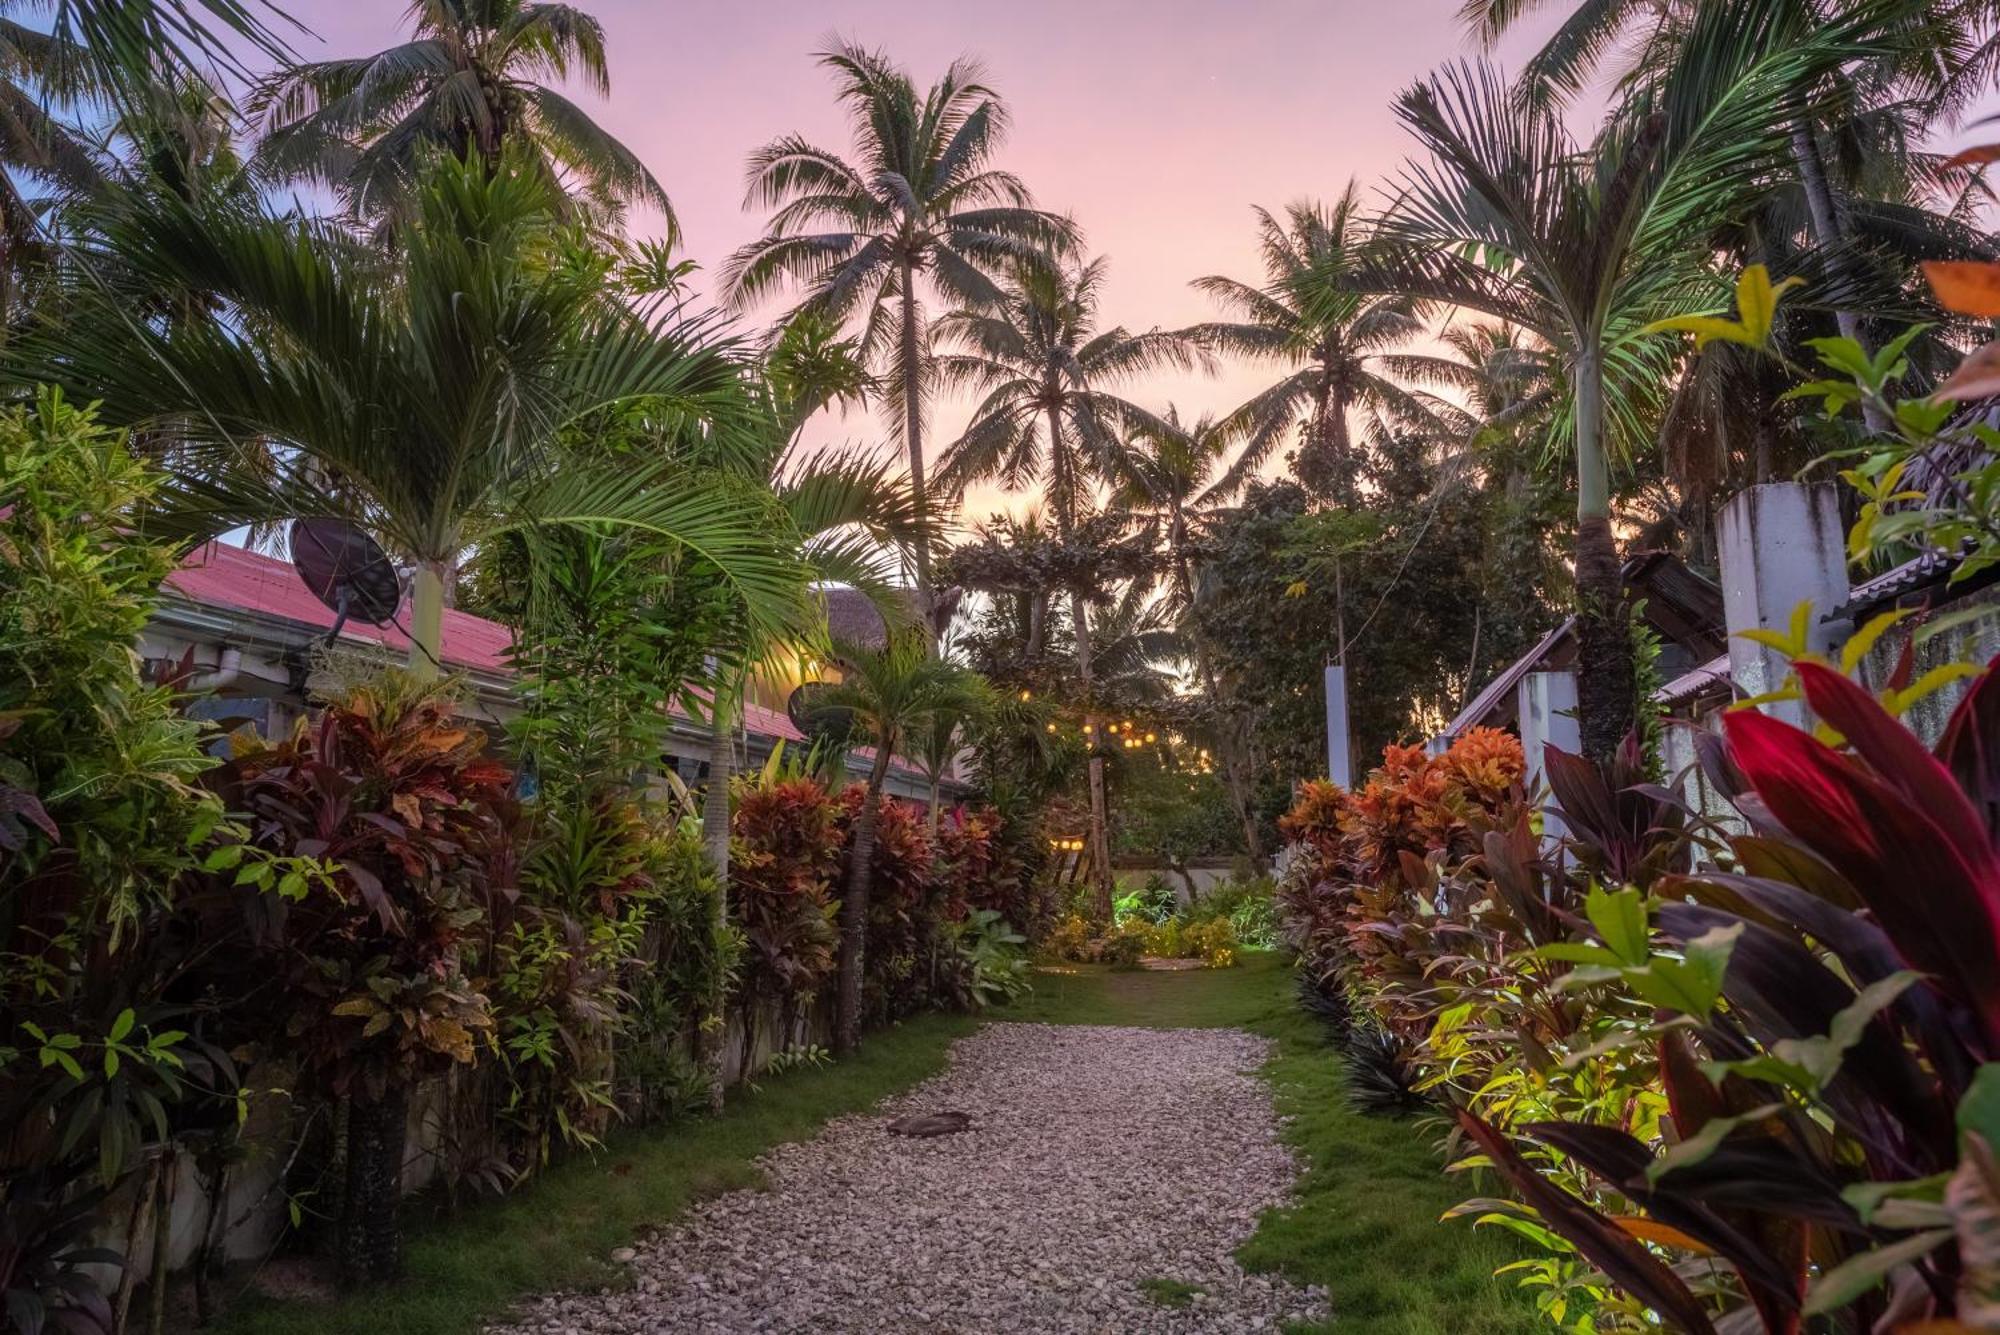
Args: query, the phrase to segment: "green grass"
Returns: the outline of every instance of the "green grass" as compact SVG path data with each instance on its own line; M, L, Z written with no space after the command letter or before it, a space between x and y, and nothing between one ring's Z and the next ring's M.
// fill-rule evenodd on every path
M616 1136L598 1157L566 1163L512 1196L413 1228L408 1245L409 1277L401 1283L330 1304L245 1299L218 1328L225 1335L470 1335L521 1297L541 1291L611 1282L620 1278L607 1256L645 1226L663 1224L687 1205L728 1190L759 1185L754 1158L777 1143L808 1138L832 1117L855 1112L942 1069L949 1044L977 1027L971 1016L927 1016L869 1036L857 1057L763 1081L761 1091L734 1090L725 1116Z
M1335 1322L1305 1330L1394 1335L1511 1335L1544 1329L1527 1296L1491 1272L1519 1255L1504 1234L1474 1231L1467 1222L1439 1222L1440 1213L1478 1190L1472 1181L1445 1178L1433 1146L1434 1132L1417 1121L1363 1115L1352 1110L1344 1097L1339 1059L1328 1047L1318 1025L1294 1006L1290 971L1273 955L1246 953L1237 969L1182 972L1111 972L1096 966L1064 966L1065 974L1037 973L1035 995L1005 1014L1012 1019L1154 1027L1242 1027L1274 1039L1278 1053L1264 1069L1280 1113L1291 1119L1286 1134L1308 1163L1293 1204L1265 1212L1258 1230L1237 1253L1247 1269L1276 1272L1329 1290Z
M1277 1272L1328 1289L1337 1323L1308 1329L1379 1335L1504 1335L1541 1330L1525 1297L1489 1272L1515 1256L1505 1239L1437 1218L1475 1187L1441 1175L1429 1130L1412 1121L1363 1116L1347 1108L1337 1058L1292 1001L1290 971L1271 954L1246 953L1237 969L1172 972L1113 972L1091 965L1035 974L1035 994L997 1015L1008 1020L1163 1027L1242 1027L1274 1039L1278 1053L1264 1070L1307 1167L1293 1205L1268 1211L1238 1256L1252 1270ZM810 1137L830 1117L861 1110L941 1069L950 1043L977 1026L971 1017L930 1016L872 1036L857 1058L763 1082L762 1091L737 1091L724 1117L617 1136L600 1156L563 1165L516 1195L412 1228L407 1281L332 1304L246 1299L218 1326L222 1335L469 1335L530 1293L618 1281L608 1253L705 1196L760 1184L754 1158L777 1143ZM1173 1307L1191 1299L1169 1280L1144 1285L1154 1301Z
M1194 1298L1204 1292L1200 1287L1175 1280L1163 1278L1149 1278L1140 1282L1138 1287L1156 1305L1174 1309L1182 1309L1191 1305Z

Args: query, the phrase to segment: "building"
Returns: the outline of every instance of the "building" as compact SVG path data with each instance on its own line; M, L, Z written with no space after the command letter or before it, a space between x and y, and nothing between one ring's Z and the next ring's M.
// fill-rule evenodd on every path
M1717 586L1663 553L1633 557L1625 566L1627 594L1663 641L1656 704L1669 721L1663 740L1663 768L1697 810L1726 819L1732 810L1720 795L1709 793L1695 758L1695 736L1737 700L1761 695L1782 680L1786 665L1768 648L1742 636L1749 629L1786 629L1802 604L1809 604L1808 648L1832 658L1857 630L1885 611L1921 612L1873 641L1854 668L1859 680L1875 691L1889 684L1906 653L1912 679L1949 662L1988 663L2000 654L2000 568L1953 583L1959 562L1944 554L1926 554L1859 583L1850 583L1837 493L1832 484L1771 483L1744 489L1721 512L1722 583ZM1538 776L1540 749L1548 744L1577 749L1574 709L1574 626L1566 621L1484 687L1431 745L1438 750L1471 726L1499 726L1521 734L1532 774ZM1925 743L1936 741L1966 687L1961 679L1911 706L1904 719ZM1782 700L1762 706L1776 715L1804 722L1803 705Z
M239 719L270 736L289 728L307 708L310 678L334 627L335 615L309 591L288 562L225 543L211 542L196 550L169 579L139 648L150 667L168 672L187 662L196 674L191 684L204 695L194 709L207 717ZM445 669L465 682L467 711L489 727L497 727L519 712L507 656L512 634L504 625L450 608L444 612L440 655ZM768 690L745 703L737 735L738 771L762 765L779 743L804 747L806 738L781 709L773 707ZM711 742L707 721L690 717L675 704L663 764L692 784L705 779ZM411 643L400 630L349 621L331 647L361 657L401 662ZM895 796L926 802L929 784L921 772L899 760L891 768L886 788ZM846 759L849 773L865 778L871 753L860 747ZM947 781L946 792L956 798L963 790L962 783Z

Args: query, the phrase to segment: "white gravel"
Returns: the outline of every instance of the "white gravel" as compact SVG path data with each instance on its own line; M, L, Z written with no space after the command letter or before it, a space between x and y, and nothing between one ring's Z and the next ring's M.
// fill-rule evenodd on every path
M1269 1054L1264 1040L1232 1030L1158 1030L1010 1024L991 1024L954 1045L949 1070L864 1115L834 1120L812 1141L780 1146L764 1159L769 1189L734 1192L699 1205L664 1232L617 1256L635 1270L629 1290L547 1297L525 1305L497 1335L768 1332L1242 1332L1327 1317L1324 1292L1241 1271L1230 1254L1253 1231L1260 1210L1283 1201L1297 1175L1264 1084L1253 1073ZM927 1141L891 1136L885 1125L903 1114L948 1110L971 1113L972 1130ZM1164 1307L1141 1287L1148 1280L1175 1280L1201 1290L1185 1308Z

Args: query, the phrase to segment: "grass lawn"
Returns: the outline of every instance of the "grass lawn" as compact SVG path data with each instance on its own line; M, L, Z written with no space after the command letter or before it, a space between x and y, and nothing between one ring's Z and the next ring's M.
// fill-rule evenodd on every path
M525 1294L616 1280L607 1256L644 1226L661 1224L691 1202L760 1181L752 1159L775 1144L811 1137L826 1120L861 1109L942 1069L949 1043L977 1027L971 1016L927 1016L869 1036L857 1058L762 1081L762 1091L734 1090L725 1116L616 1136L600 1156L563 1165L518 1193L412 1229L408 1242L409 1279L331 1305L246 1299L217 1327L225 1335L469 1335Z
M1544 1329L1527 1297L1491 1271L1519 1255L1505 1234L1474 1230L1467 1221L1439 1222L1440 1213L1476 1191L1474 1182L1444 1177L1433 1149L1434 1131L1416 1121L1362 1115L1349 1109L1342 1091L1339 1058L1324 1044L1319 1027L1293 1005L1291 971L1273 955L1246 953L1239 968L1180 972L1111 972L1097 966L1062 966L1068 973L1036 973L1034 996L1003 1014L1023 1020L1153 1027L1242 1027L1276 1040L1277 1054L1263 1073L1272 1082L1279 1111L1290 1118L1289 1137L1308 1161L1294 1205L1269 1211L1238 1256L1253 1271L1279 1271L1298 1281L1327 1287L1337 1321L1312 1330L1391 1335L1507 1335Z

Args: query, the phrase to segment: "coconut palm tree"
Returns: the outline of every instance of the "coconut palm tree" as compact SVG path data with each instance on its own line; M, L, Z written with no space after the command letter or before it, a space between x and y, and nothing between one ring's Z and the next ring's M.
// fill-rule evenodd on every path
M505 159L496 171L478 162L440 162L418 193L418 224L392 256L371 252L312 223L269 214L257 201L110 197L92 208L84 245L99 252L106 283L76 281L66 296L78 314L60 331L17 343L0 368L14 384L54 383L179 451L186 473L162 503L193 537L290 516L337 515L358 521L412 565L411 666L435 669L443 611L460 558L475 546L532 526L623 526L655 533L707 561L753 628L785 635L807 621L806 579L786 513L767 491L729 476L709 461L756 449L757 432L734 347L698 319L654 325L610 295L587 266L546 264L547 243L562 221L562 199L543 173ZM661 437L698 437L708 458L577 458L566 444L615 412L657 423ZM214 294L220 304L212 318L156 322L130 316L174 289Z
M1215 740L1227 790L1245 839L1245 850L1254 860L1264 857L1254 806L1247 722L1217 673L1212 648L1189 612L1200 595L1202 546L1211 518L1240 478L1222 466L1228 450L1213 418L1205 417L1185 427L1171 405L1162 419L1166 432L1139 430L1128 439L1122 461L1122 478L1112 495L1110 509L1124 512L1142 540L1164 556L1165 593L1161 609L1183 629L1208 701L1217 716Z
M1399 99L1398 113L1432 155L1406 167L1401 197L1382 226L1393 253L1368 265L1367 285L1480 311L1534 333L1564 360L1569 387L1568 439L1575 452L1577 483L1576 579L1581 660L1579 682L1582 738L1590 755L1609 756L1631 727L1635 712L1631 648L1624 624L1619 563L1611 529L1611 466L1617 442L1647 439L1643 398L1656 392L1665 369L1637 333L1647 320L1706 305L1712 280L1703 267L1705 241L1721 218L1746 207L1756 185L1789 151L1786 129L1770 115L1839 59L1842 30L1780 31L1745 7L1720 5L1704 9L1689 58L1632 99L1588 146L1575 145L1555 109L1522 101L1487 65L1459 65L1415 86Z
M1113 386L1136 375L1197 366L1202 358L1186 336L1157 330L1134 334L1121 327L1097 329L1097 305L1106 267L1101 258L1074 267L1031 261L1015 263L993 308L956 310L937 322L936 372L940 385L981 395L969 424L940 460L939 483L956 494L976 481L997 478L1013 489L1038 481L1054 518L1058 543L1070 543L1099 483L1121 477L1125 431L1142 428L1165 434L1166 423L1111 391ZM1111 909L1111 878L1103 755L1094 746L1089 765L1091 868L1099 911L1108 919ZM1070 605L1085 723L1096 737L1090 619L1086 593L1072 587Z
M989 273L997 266L1071 244L1075 230L1069 221L1034 208L1030 193L1017 177L992 165L1006 126L1006 109L974 61L959 59L921 96L907 73L881 52L838 41L817 57L836 76L839 98L850 114L855 140L851 160L793 135L774 141L752 154L746 206L774 209L763 237L734 252L723 272L729 302L741 309L787 282L805 289L805 305L839 322L860 319L862 354L896 390L895 427L907 452L913 488L921 502L926 499L923 431L928 339L919 295L923 285L952 304L974 307L992 304L1001 296ZM929 593L929 556L919 551L916 574L920 589Z
M478 157L491 170L510 149L528 169L574 186L597 217L614 217L622 206L637 203L672 214L664 190L634 154L550 84L575 79L602 97L610 89L604 32L597 19L570 5L540 0L412 0L406 15L413 29L411 39L374 55L286 66L256 84L245 107L263 131L256 155L262 166L279 177L313 180L332 186L360 218L392 212L407 198L424 155L440 150L454 158Z
M1841 335L1869 347L1860 312L1867 309L1862 248L1881 244L1947 253L1949 220L1929 218L1918 200L1932 190L1959 191L1961 206L1974 197L1967 169L1919 147L1940 124L1954 125L1992 86L2000 53L2000 11L1986 0L1879 3L1875 0L1744 0L1737 8L1762 15L1775 31L1838 25L1848 35L1846 54L1773 106L1789 117L1790 176L1797 187L1792 210L1824 265L1838 278L1833 313ZM1520 86L1523 97L1562 103L1608 72L1622 90L1642 89L1691 53L1707 31L1699 23L1701 0L1591 0L1569 5L1571 12L1524 69ZM1529 7L1512 0L1467 0L1461 14L1478 38L1489 45L1506 33ZM1871 425L1886 430L1886 415L1870 404ZM1742 262L1770 262L1771 256L1752 255Z
M1402 293L1362 294L1350 284L1364 228L1356 188L1351 181L1331 207L1308 201L1293 203L1281 219L1261 208L1255 209L1266 273L1262 287L1214 274L1193 283L1235 318L1195 326L1187 332L1214 350L1280 366L1286 374L1219 422L1221 439L1241 447L1227 480L1233 487L1254 474L1282 441L1298 437L1295 473L1310 493L1349 505L1357 501L1360 466L1348 416L1357 407L1385 415L1402 425L1423 428L1434 425L1430 406L1386 375L1381 358L1426 331L1419 300Z
M829 688L822 699L825 706L850 710L859 736L873 748L871 766L851 837L840 913L841 931L835 1046L840 1053L853 1052L859 1044L869 897L880 801L893 754L938 712L964 709L975 694L969 670L938 657L927 634L919 627L891 628L881 649L850 643L837 643L834 648L841 667L841 680Z

